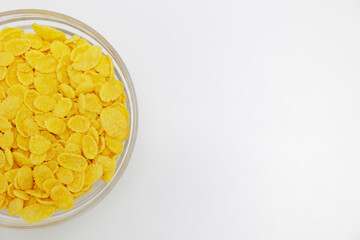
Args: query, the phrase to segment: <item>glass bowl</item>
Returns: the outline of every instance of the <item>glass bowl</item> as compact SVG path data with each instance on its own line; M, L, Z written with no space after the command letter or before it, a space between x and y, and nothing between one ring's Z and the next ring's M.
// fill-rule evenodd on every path
M73 209L66 211L56 211L53 216L40 222L33 224L29 224L25 222L17 216L9 216L6 210L0 210L0 226L5 227L21 229L31 229L42 228L60 224L75 218L96 205L107 195L119 180L125 169L130 159L135 143L137 131L137 107L136 96L130 76L123 62L118 54L110 44L96 31L82 22L66 15L50 11L31 9L24 9L4 12L0 13L0 30L5 27L16 27L21 28L27 32L33 32L31 26L35 22L41 25L45 25L57 28L69 36L77 34L87 40L92 44L100 45L103 49L103 53L111 56L114 62L115 74L116 78L123 82L124 86L124 90L128 99L127 106L130 116L130 134L128 139L124 144L124 150L118 159L115 173L111 182L105 183L100 180L96 182L91 190L79 198L75 200L75 204Z

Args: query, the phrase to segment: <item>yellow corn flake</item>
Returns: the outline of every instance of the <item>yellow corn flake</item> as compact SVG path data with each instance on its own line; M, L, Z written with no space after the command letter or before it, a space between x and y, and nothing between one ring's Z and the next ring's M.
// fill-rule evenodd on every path
M48 131L46 130L42 130L40 133L40 135L44 137L50 141L52 143L56 143L58 141L56 137ZM51 148L50 146L50 148L49 151Z
M88 165L85 171L85 185L90 185L94 183L99 179L100 179L103 174L103 169L102 165L94 163L95 164L92 164Z
M94 163L99 164L103 167L103 174L102 178L104 182L110 182L113 176L115 171L116 163L115 159L110 158L106 156L100 155L99 155L95 158Z
M0 137L0 146L2 149L6 149L6 148L10 149L12 147L14 139L14 135L12 131L8 130Z
M75 48L82 45L86 45L90 46L89 42L86 40L82 38L81 38L77 40L76 43Z
M13 154L10 149L6 148L5 147L4 151L6 159L6 162L4 168L7 172L9 170L13 167L14 163L14 159Z
M116 109L120 111L125 117L127 119L131 118L130 117L130 116L126 107L124 104L118 102L111 105L111 106Z
M102 111L100 115L101 123L105 131L109 136L114 137L118 136L119 135L126 129L129 124L129 120L118 110L114 108L110 107L105 107Z
M18 214L25 222L30 223L35 223L43 220L53 215L54 211L54 207L50 206L43 205L38 203L34 203L36 204L29 205L23 208Z
M70 57L71 57L71 61L73 61L78 60L81 56L90 46L88 45L81 45L77 47L72 50Z
M51 97L57 102L62 98L64 97L59 93L54 93Z
M106 81L105 77L104 77L98 73L95 72L90 70L91 71L86 72L85 74L88 78L94 82L94 90L96 87L95 83L96 84L102 84L106 82Z
M38 49L42 47L43 43L43 41L41 37L33 33L25 33L26 37L30 40L31 44L31 46L30 47L34 49Z
M71 134L72 133L68 130L66 130L66 131L59 135L57 135L61 138L59 139L66 141Z
M15 189L15 187L13 183L9 183L11 184L8 184L7 191L8 196L13 197L11 198L15 198L14 194L13 196L13 192Z
M44 137L40 135L30 136L29 147L29 151L34 154L39 155L46 153L49 149L51 145L51 142L47 139Z
M73 182L74 178L74 174L71 170L64 167L59 167L58 171L56 172L56 176L59 181L64 184L69 184Z
M13 159L18 166L22 167L24 166L33 167L33 163L32 165L28 157L24 154L20 152L16 151L17 152L13 152Z
M54 28L46 26L39 26L38 24L34 23L32 26L36 34L47 41L51 42L57 40L61 41L65 41L66 39L66 35L62 32Z
M16 137L16 141L19 148L25 151L28 151L29 145L29 138L27 137L25 137L20 134L19 133Z
M89 129L90 125L90 120L85 117L80 115L76 115L72 117L71 117L68 122L68 126L72 131L77 132L83 133L87 131Z
M55 155L55 149L53 145L51 145L50 149L47 151L45 161L48 161L53 162L51 161L50 160L54 159ZM54 170L57 170L57 168L54 168L54 169L49 166L48 166L54 173L54 171L57 172Z
M16 96L20 98L20 100L23 100L24 99L24 95L27 90L28 89L24 86L20 84L16 84L14 85L13 85L7 89L7 95L10 96Z
M81 83L86 82L92 81L91 80L87 75L81 74L75 74L74 76L70 76L70 83L71 87L74 87L72 88L77 89Z
M40 155L38 155L31 153L30 155L29 162L34 165L38 165L44 162L46 158L46 153L44 153Z
M38 49L38 51L43 52L45 52L49 50L50 48L50 43L48 41L44 41L42 46Z
M0 52L0 66L8 66L14 62L15 61L15 57L13 53L7 52Z
M24 72L18 71L17 74L17 78L20 83L26 86L28 86L33 83L34 79L34 73L32 71L28 72Z
M70 54L70 49L67 45L60 41L56 41L58 40L54 41L50 44L50 50L53 55L57 58L60 59L63 55L68 54Z
M60 59L58 64L56 70L57 77L60 83L63 83L68 84L69 82L69 75L67 69L71 64L72 62L70 58L70 54L64 54Z
M99 95L102 101L107 102L109 102L114 100L120 96L122 91L123 91L123 85L120 81L113 79L115 80L110 80L108 81L101 87Z
M41 94L50 96L57 92L58 83L57 78L55 73L46 74L38 72L37 71L34 80L34 85L36 90Z
M65 84L60 84L59 86L59 90L62 95L67 98L71 98L69 99L75 98L75 93L74 91L69 85Z
M28 166L22 166L17 172L15 178L15 182L17 186L18 189L24 190L28 190L32 188L33 186L33 176L32 169Z
M46 128L45 124L45 120L48 118L53 116L53 114L51 113L38 113L40 114L35 114L35 117L34 118L36 123L42 128Z
M60 165L71 170L81 172L85 170L88 164L85 158L82 156L78 154L68 153L63 153L58 156L57 160Z
M72 133L67 140L66 143L72 142L77 144L80 145L82 144L82 140L85 135L83 133L75 132L76 133Z
M7 191L8 183L6 178L1 172L0 175L0 194L5 192Z
M48 198L49 196L49 194L40 190L35 190L32 189L24 191L31 196L33 196L37 198Z
M12 127L11 123L4 117L2 116L0 116L0 131L5 132L6 130L10 130Z
M41 57L39 56L43 56L45 55L41 52L37 50L31 50L25 53L25 59L28 64L30 63L28 62L30 62L32 58Z
M66 187L62 186L58 185L60 186L56 186L51 189L50 196L51 198L59 208L64 210L68 210L72 208L74 204L74 200L73 196Z
M73 65L72 66L77 70L87 71L88 70L96 66L98 63L102 54L102 50L101 47L94 45L92 45L86 50L74 59Z
M54 178L53 174L50 168L44 165L38 165L34 167L33 171L33 175L35 183L40 189L43 189L43 185L46 180L49 179Z
M80 93L78 97L78 106L79 112L80 114L84 114L86 109L86 102L85 95L82 93Z
M18 64L18 68L17 70L21 72L25 73L29 72L33 70L31 66L27 63L25 62L26 63L22 63Z
M1 149L0 152L0 169L4 167L6 162L6 158L4 153Z
M31 136L38 135L39 133L39 127L33 118L25 118L22 125L22 129L27 136Z
M24 201L28 201L30 198L28 194L22 190L16 189L15 190L14 188L13 193L14 196L24 200Z
M67 184L67 188L72 192L75 193L81 191L84 185L85 181L85 172L74 172L74 180L69 184Z
M16 117L17 112L21 106L21 102L22 102L20 98L15 96L10 96L6 98L0 103L0 116L2 116L6 118L7 119L12 119Z
M24 95L24 102L28 109L29 108L32 112L37 113L41 113L40 111L35 108L33 104L36 97L40 95L37 91L33 90L28 90Z
M45 126L47 130L51 133L59 135L63 133L66 129L66 124L63 119L62 119L55 117L50 117L45 120Z
M114 161L109 157L101 155L98 155L94 160L93 162L96 164L98 164L102 166L103 170L103 172L107 172L111 170L112 169L114 164L116 164L115 161Z
M17 65L16 63L12 63L8 68L6 74L5 81L8 86L11 86L15 84L19 84L19 82L17 76Z
M25 36L24 31L22 29L16 28L8 28L11 29L0 36L0 42L1 42L5 43L11 39L17 38L21 38Z
M34 107L38 109L40 111L44 112L48 112L52 110L53 110L54 107L56 102L55 101L54 99L46 95L40 95L35 98L33 103Z
M99 145L98 152L99 154L102 153L105 148L105 140L104 136L100 136L99 141Z
M0 81L4 80L6 76L7 72L7 68L4 66L0 66ZM1 98L4 98L5 97L4 92L5 92L3 88L2 91L3 93L1 94Z
M72 43L73 43L79 40L80 38L80 36L76 35L74 35L70 38L65 40L64 42L65 44Z
M93 81L88 77L86 77L84 81L80 82L81 83L77 86L76 91L77 94L82 93L88 93L94 91L95 86L94 85Z
M65 146L64 152L68 153L72 153L76 154L81 155L82 153L81 145L71 142L67 142Z
M101 101L97 95L93 93L85 94L86 110L90 112L94 112L100 114L102 109Z
M5 173L4 175L6 179L9 183L14 183L14 180L18 170L20 169L18 168L14 169L11 169L6 172Z
M42 73L55 73L58 64L58 60L55 56L51 55L45 55L43 56L33 57L28 60L29 64L38 71Z
M45 206L54 206L55 204L54 202L48 199L46 199L36 198L36 201L41 204Z
M92 137L93 137L94 141L95 139L96 144L99 144L99 134L97 130L92 125L87 132L88 135Z
M8 212L10 216L14 216L20 212L23 208L24 204L24 200L19 198L15 198L13 199L9 202L8 207L9 212Z
M105 136L105 140L106 146L107 146L109 150L116 154L121 154L123 152L124 146L122 142L116 138L111 137L107 135Z
M28 198L28 200L25 200L24 203L24 207L35 204L37 203L36 198L27 194Z
M23 38L16 38L8 41L7 42L4 47L5 52L8 52L16 56L18 56L24 53L29 49L31 45L31 41L29 39Z
M43 189L44 189L46 193L50 194L52 188L56 186L61 185L61 182L57 179L53 178L49 178L43 182Z
M72 107L72 101L68 98L61 98L56 104L53 111L54 116L61 118L64 118L70 111Z
M70 80L71 79L79 76L83 76L83 72L82 71L78 71L74 69L72 65L71 65L67 67L67 72ZM75 88L77 86L76 84Z
M108 77L110 75L111 71L111 64L109 58L108 58L103 55L101 55L101 57L98 63L95 67L95 70L100 74L105 77Z
M89 159L94 159L97 155L98 151L98 147L96 142L92 136L86 135L82 140L82 151L85 157Z

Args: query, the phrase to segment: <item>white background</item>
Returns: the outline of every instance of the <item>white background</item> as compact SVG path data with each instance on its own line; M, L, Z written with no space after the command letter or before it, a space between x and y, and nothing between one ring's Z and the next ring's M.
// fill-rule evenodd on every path
M38 8L52 10L67 14L83 21L103 34L120 54L130 71L137 91L139 110L139 134L133 157L125 173L115 188L100 204L74 221L49 229L30 231L0 229L0 239L53 240L63 239L90 240L95 239L158 240L197 239L277 240L360 239L360 1L305 0L291 1L210 0L152 1L129 0L125 1L91 0L35 0L11 1L0 0L1 11L23 8Z

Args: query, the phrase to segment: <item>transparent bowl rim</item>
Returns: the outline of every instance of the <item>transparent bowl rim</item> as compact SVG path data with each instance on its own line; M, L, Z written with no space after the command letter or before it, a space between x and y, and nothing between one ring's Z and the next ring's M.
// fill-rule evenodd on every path
M130 134L121 157L122 158L120 164L111 181L104 188L91 198L86 200L83 205L65 212L70 212L60 219L44 223L40 222L36 224L24 224L20 226L6 223L0 221L0 227L5 227L19 229L32 229L45 228L58 225L74 219L93 207L101 201L114 187L124 172L129 162L135 145L138 128L138 113L137 100L133 82L127 69L124 63L119 55L108 41L100 34L95 30L83 22L64 14L52 11L37 9L18 9L20 10L15 10L0 12L0 28L8 21L16 19L22 20L35 19L40 18L39 19L61 23L77 29L101 42L113 59L114 63L121 71L122 77L123 75L122 81L126 82L126 92L128 100L128 105L130 117Z

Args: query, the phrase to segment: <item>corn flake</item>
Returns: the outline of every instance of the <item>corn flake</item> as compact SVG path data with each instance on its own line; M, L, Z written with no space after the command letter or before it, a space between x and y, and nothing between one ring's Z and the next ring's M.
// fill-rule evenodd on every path
M85 181L85 172L74 172L74 177L73 181L69 184L67 184L67 188L72 192L75 193L81 191L84 185Z
M66 35L62 32L54 28L46 26L39 26L38 24L34 23L32 26L36 34L47 41L51 42L55 40L63 41L66 40Z
M54 207L50 206L46 206L38 203L34 203L36 204L29 205L25 207L18 213L19 215L25 222L30 223L35 223L43 220L53 215L54 209Z
M29 149L31 153L33 153L37 155L40 155L46 153L49 149L51 145L51 142L47 139L44 137L40 135L30 136L29 147Z
M72 107L72 101L68 98L61 98L56 104L53 111L54 116L61 118L64 118L70 111Z
M39 111L46 112L52 111L55 105L55 100L49 96L45 95L40 95L35 98L33 103L34 107L38 109Z
M95 164L92 164L88 165L85 171L85 185L90 185L96 182L103 174L103 169L102 165L94 163Z
M66 129L66 124L63 119L56 117L50 117L46 119L44 121L46 129L51 133L59 135L63 133Z
M87 131L89 129L90 125L90 120L85 117L80 115L76 115L72 117L71 117L68 122L68 126L72 131L77 132L83 133Z
M24 204L24 200L19 198L15 198L13 199L9 202L8 207L9 212L8 212L10 216L13 216L19 213L23 208Z
M74 61L72 65L76 70L79 70L86 71L96 66L98 63L102 54L102 50L101 47L94 45L92 45L86 50L74 59Z
M71 170L64 167L59 167L58 171L56 172L56 176L61 183L65 184L69 184L73 182L74 178L74 174Z
M74 200L73 196L66 187L62 186L63 185L59 185L57 186L56 186L51 189L50 196L51 198L59 208L64 210L68 210L72 208L74 204Z
M15 178L15 182L17 186L18 189L24 190L28 190L32 188L33 186L33 176L32 169L28 166L22 166L17 172Z
M85 170L88 164L86 160L83 156L77 154L69 153L63 153L58 156L57 160L60 165L71 170L81 172Z
M7 42L4 47L5 52L8 52L16 56L18 56L24 53L29 49L31 45L31 41L29 39L25 38L16 38L8 41Z
M8 66L14 62L15 61L15 57L13 53L7 52L0 52L0 66Z
M97 155L98 151L98 147L96 142L92 136L86 135L82 140L82 151L85 157L89 159L94 159Z

